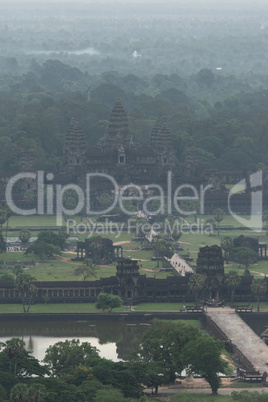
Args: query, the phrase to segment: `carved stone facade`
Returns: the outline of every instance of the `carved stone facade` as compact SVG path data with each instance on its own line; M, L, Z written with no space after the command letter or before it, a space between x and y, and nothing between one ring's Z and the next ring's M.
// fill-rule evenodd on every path
M66 136L64 148L64 159L61 166L57 181L65 181L69 176L69 180L74 180L79 183L79 176L88 173L103 173L111 176L120 184L128 184L132 182L139 184L147 184L155 181L156 176L158 182L165 178L168 171L174 167L175 159L172 143L171 135L166 125L156 124L152 131L150 147L139 147L134 144L129 129L127 114L119 99L112 110L106 135L100 147L86 147L85 138L77 122L73 118Z
M210 247L208 246L199 249L198 257L196 262L197 266L197 272L203 276L205 280L205 288L203 294L206 299L220 299L222 296L222 286L224 275L224 264L221 247L215 245Z
M191 275L182 276L169 276L165 279L148 278L144 275L140 275L138 261L127 259L123 259L118 262L116 276L112 276L108 278L103 278L93 281L61 281L35 282L36 292L33 297L32 301L36 303L42 303L49 298L50 303L96 302L99 293L104 292L115 295L119 295L123 299L126 304L130 305L135 303L152 302L192 302L194 297L189 288L188 282ZM219 299L229 299L230 295L230 291L224 286L224 277L222 253L220 247L216 246L200 248L197 263L197 272L201 274L205 280L205 284L203 296L206 300ZM0 303L19 303L21 300L19 292L15 287L13 282L0 282ZM251 296L251 287L253 276L241 276L241 284L235 290L235 301L248 301ZM268 289L266 293L263 297L264 301L268 299Z

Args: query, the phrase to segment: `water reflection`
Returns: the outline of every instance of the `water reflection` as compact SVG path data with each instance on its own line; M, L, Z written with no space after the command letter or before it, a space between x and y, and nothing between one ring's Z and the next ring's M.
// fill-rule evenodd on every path
M135 340L141 337L149 324L139 323L128 324L123 322L84 322L64 321L62 322L1 322L0 333L0 342L3 342L14 337L18 337L24 340L27 350L33 352L33 356L40 360L44 358L46 349L51 345L59 341L70 340L74 338L79 338L81 342L88 342L93 346L100 350L100 356L115 361L126 360L133 347Z

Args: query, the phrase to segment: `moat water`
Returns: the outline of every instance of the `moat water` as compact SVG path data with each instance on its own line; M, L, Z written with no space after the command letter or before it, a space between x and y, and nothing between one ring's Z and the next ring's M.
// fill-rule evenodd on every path
M0 342L3 342L14 337L18 337L24 340L27 350L32 352L33 356L41 361L44 358L46 349L57 342L67 340L76 339L80 339L80 342L88 342L99 350L100 356L114 361L127 360L129 354L133 349L137 340L141 337L151 323L138 322L132 323L123 322L77 321L61 321L55 322L49 321L43 322L39 321L33 322L18 322L8 321L6 322L0 322ZM268 325L268 317L264 319L256 318L249 316L244 321L259 335Z
M150 324L135 322L137 323L115 322L85 321L81 322L77 321L39 322L12 322L0 322L0 342L3 342L14 337L18 337L24 340L27 350L32 352L33 356L41 361L44 358L46 349L57 342L67 340L76 339L80 339L80 342L88 342L99 350L100 356L115 361L126 360L129 354L132 350L136 339L141 337Z

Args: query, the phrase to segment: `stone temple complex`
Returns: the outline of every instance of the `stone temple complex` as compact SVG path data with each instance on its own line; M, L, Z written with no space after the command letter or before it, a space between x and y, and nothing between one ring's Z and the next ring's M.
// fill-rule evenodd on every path
M86 188L86 175L95 173L98 177L92 180L92 187L95 199L92 203L98 204L99 196L104 193L113 191L112 182L99 175L109 175L120 186L132 184L142 186L143 194L147 194L145 190L150 185L159 185L167 195L168 181L168 174L171 179L171 190L173 194L178 187L183 184L192 185L201 194L201 187L206 188L204 207L203 213L210 214L217 208L221 208L228 214L229 187L243 180L247 185L244 192L239 191L231 196L231 205L233 213L248 215L251 211L251 203L252 193L255 189L250 187L250 175L254 172L238 171L221 171L208 168L202 159L198 149L192 148L185 151L181 160L177 160L171 133L166 125L156 122L152 128L148 146L142 146L134 143L129 126L127 114L119 99L117 100L111 112L106 133L101 143L93 147L88 147L85 136L80 127L79 122L72 118L63 145L63 157L61 162L54 167L51 172L45 172L45 178L47 173L53 173L54 179L43 183L51 185L62 185L75 184L84 189ZM30 207L24 197L26 190L36 191L35 182L31 179L18 180L14 187L13 198L19 207ZM20 172L34 172L31 153L25 152L21 155L20 164ZM5 194L6 186L10 179L9 175L3 174L0 177L0 201L5 202ZM263 173L263 201L264 209L268 209L268 197L264 196L268 193L268 174ZM149 190L147 196L153 195Z
M173 168L175 159L172 142L171 135L166 125L161 125L158 121L153 128L149 147L140 147L134 144L129 128L127 114L119 100L118 99L112 110L107 132L101 146L88 148L86 145L86 141L78 122L73 118L71 122L65 139L64 150L64 159L61 165L58 180L65 179L64 182L68 178L79 182L79 178L84 174L98 172L110 175L115 179L117 183L124 184L134 183L143 184L147 184L151 182L154 177L158 182L165 179L167 172Z

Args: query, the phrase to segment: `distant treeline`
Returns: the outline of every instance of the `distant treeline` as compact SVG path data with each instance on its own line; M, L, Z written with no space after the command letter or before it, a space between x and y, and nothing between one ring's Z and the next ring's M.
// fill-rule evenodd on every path
M37 63L33 64L32 71L22 75L14 76L10 75L0 76L0 170L12 173L19 169L20 157L21 152L31 150L34 157L33 169L53 169L62 158L65 135L70 121L73 116L79 121L89 146L97 146L105 135L112 106L118 97L129 114L129 124L135 143L142 145L149 145L151 129L157 120L167 124L172 134L178 165L183 165L185 152L190 149L199 149L202 164L206 167L224 170L233 170L254 169L261 163L268 166L268 154L267 150L268 140L268 89L257 90L235 77L214 75L209 69L203 69L191 77L183 78L174 73L169 75L158 74L151 77L139 77L133 74L123 75L113 71L96 76L92 76L57 60L48 60L41 66ZM227 99L221 98L224 93Z

